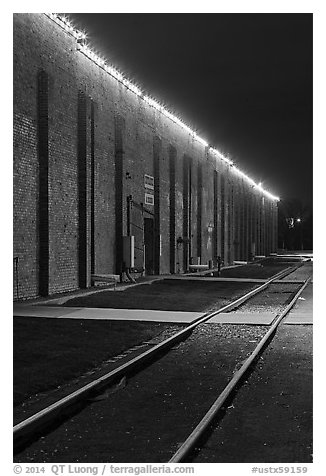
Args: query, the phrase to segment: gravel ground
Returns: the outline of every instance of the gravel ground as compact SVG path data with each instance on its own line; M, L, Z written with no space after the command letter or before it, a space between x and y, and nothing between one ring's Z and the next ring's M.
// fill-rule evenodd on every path
M197 463L209 462L220 463L236 462L259 463L312 463L312 326L280 326L275 337L259 361L254 372L245 385L241 387L232 404L222 420L215 427L207 442L193 461Z
M41 439L15 457L15 462L164 462L168 460L177 447L187 436L195 422L199 420L226 384L266 331L266 326L237 326L214 324L205 324L196 329L188 340L180 344L154 364L127 382L127 385L115 393L104 394L103 399L92 402L84 410L46 437Z
M266 327L205 324L196 329L191 337L150 367L116 389L116 393L106 392L101 398L89 403L83 412L62 425L48 436L41 439L15 457L14 462L57 463L68 462L166 463L203 416L234 373L241 365L266 331ZM243 463L308 463L312 461L312 326L281 326L273 340L257 363L253 372L238 391L233 401L226 406L223 419L217 422L201 452L190 459L197 463Z
M253 297L248 301L244 304L239 307L235 312L248 312L252 313L265 312L275 312L275 314L280 313L289 303L292 299L294 295L299 289L301 285L291 284L273 284L265 290Z
M250 264L222 270L221 277L225 277L230 278L232 277L237 278L249 278L256 279L254 278L262 279L269 278L281 271L291 266L296 263L286 263L288 262L278 264L274 262L268 264L264 264L264 261L260 263ZM213 273L213 277L217 276L217 273Z

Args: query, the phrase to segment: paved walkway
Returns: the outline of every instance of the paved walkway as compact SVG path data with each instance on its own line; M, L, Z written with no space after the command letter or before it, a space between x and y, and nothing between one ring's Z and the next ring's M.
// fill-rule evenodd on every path
M313 324L313 285L311 282L304 290L300 296L297 302L290 312L288 316L284 319L284 324Z
M160 322L183 323L189 323L205 314L204 313L192 312L170 311L123 309L99 308L62 307L42 306L43 305L34 306L26 305L14 305L14 316L29 317L61 318L76 319L88 319L111 320L128 320L143 321Z
M204 313L194 312L170 311L122 309L102 308L58 307L37 305L37 306L18 304L14 306L14 316L19 317L33 317L54 318L77 319L114 320L124 320L143 321L160 322L183 323L190 323L204 315ZM248 324L259 325L270 325L276 315L270 312L262 313L239 313L221 313L209 320L208 323Z
M19 317L35 317L48 318L71 319L113 320L124 320L189 324L204 315L204 313L195 312L167 311L131 309L91 308L65 307L42 306L42 305L35 306L18 304L14 306L14 316ZM270 325L276 316L273 312L261 312L257 313L245 312L238 312L236 313L220 313L208 321L208 323L240 324L255 325ZM306 301L299 301L300 305L293 310L284 322L286 324L312 324L312 316L307 299Z

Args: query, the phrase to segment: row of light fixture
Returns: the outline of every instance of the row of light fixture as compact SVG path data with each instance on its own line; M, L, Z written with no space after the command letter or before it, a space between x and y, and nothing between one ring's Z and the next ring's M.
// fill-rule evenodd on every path
M109 64L102 58L95 53L86 43L86 34L76 29L67 17L54 13L46 13L47 16L75 38L79 46L79 50L118 81L135 94L141 98L149 105L163 114L182 128L205 147L209 147L209 151L224 161L230 166L253 187L257 189L266 196L272 200L279 201L280 199L262 188L261 183L257 184L249 177L237 167L234 164L231 160L214 147L212 147L194 131L176 116L167 110L164 106L160 104L154 99L143 93L143 91L130 81L120 72Z

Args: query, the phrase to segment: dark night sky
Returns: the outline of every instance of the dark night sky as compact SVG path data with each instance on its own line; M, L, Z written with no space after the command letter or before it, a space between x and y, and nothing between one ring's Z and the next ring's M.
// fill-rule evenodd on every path
M229 156L246 173L268 190L282 199L299 198L308 205L312 200L312 14L107 14L72 14L68 15L77 27L88 32L88 42L99 53L147 92L162 102L191 126L207 141Z

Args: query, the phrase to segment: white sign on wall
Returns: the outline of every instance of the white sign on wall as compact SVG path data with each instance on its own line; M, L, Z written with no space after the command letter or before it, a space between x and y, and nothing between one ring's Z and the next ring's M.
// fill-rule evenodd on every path
M146 189L154 190L154 177L151 176L146 174L144 176L144 185Z
M154 195L152 194L145 193L145 205L152 205L153 207L154 203Z

